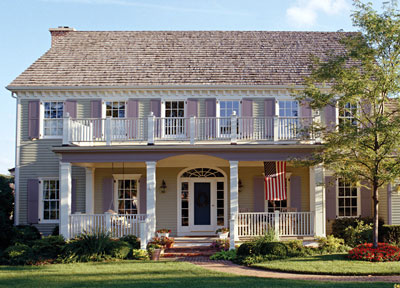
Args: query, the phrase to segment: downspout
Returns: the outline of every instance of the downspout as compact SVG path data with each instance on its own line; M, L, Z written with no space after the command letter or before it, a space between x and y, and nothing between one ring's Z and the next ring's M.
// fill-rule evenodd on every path
M21 134L19 122L20 124L20 100L15 92L11 92L11 97L15 99L16 99L16 133L15 156L15 165L14 188L14 225L18 225L20 224L19 215L20 210L19 209L19 190L20 182L19 184L20 176L19 178L20 154L20 132Z

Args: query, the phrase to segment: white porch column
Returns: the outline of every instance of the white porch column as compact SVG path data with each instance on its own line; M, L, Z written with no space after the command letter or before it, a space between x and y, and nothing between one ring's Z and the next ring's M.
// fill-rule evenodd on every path
M59 190L60 196L60 223L59 228L60 234L66 239L70 239L70 229L69 229L71 209L71 192L72 188L71 173L71 163L60 162L60 168L59 172L60 174L59 178L60 184L60 192Z
M235 247L235 240L238 240L238 232L237 225L236 221L239 209L238 196L238 161L230 161L230 216L231 214L230 221L230 249L234 249Z
M322 165L318 165L309 168L310 176L310 209L314 216L314 235L318 237L326 237L326 212L325 197L324 174L324 169Z
M86 198L85 205L86 203L85 212L87 214L94 214L94 174L95 168L85 168L86 180Z
M149 240L155 236L156 230L156 162L152 161L150 162L146 162L147 173L146 176L146 207L147 215L146 219L147 225L147 240Z

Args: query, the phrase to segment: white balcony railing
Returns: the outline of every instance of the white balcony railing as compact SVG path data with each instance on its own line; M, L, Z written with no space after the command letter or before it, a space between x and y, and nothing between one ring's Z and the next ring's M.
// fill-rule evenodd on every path
M229 117L156 117L151 115L145 118L128 118L118 119L114 118L98 119L78 119L64 118L63 144L80 143L89 143L102 142L108 145L121 142L140 142L150 144L163 141L174 141L187 142L193 144L206 141L235 143L293 141L315 140L315 134L313 130L313 117L240 117L233 115Z

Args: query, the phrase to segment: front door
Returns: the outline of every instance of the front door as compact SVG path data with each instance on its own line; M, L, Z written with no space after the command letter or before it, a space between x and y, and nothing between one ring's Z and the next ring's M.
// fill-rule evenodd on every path
M211 225L211 186L209 182L195 182L194 185L194 225L197 226Z

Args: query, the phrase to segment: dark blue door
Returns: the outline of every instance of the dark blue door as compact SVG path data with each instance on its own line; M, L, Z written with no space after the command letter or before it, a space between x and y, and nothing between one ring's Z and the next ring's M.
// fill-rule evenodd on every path
M210 183L194 183L194 225L211 225L210 204Z

